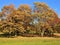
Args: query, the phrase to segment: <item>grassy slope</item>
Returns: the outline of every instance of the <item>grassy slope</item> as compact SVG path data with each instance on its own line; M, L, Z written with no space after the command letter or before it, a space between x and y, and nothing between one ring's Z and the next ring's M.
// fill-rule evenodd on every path
M60 38L51 38L43 37L45 38L41 37L18 37L16 38L0 38L0 45L60 45Z

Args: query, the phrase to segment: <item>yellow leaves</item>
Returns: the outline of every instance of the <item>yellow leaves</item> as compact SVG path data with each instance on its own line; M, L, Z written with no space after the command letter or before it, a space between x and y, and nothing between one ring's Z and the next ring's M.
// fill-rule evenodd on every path
M42 16L43 20L45 17L46 16Z
M8 9L10 7L8 6L4 6L3 9Z
M3 15L1 11L0 13L0 17L4 16Z
M26 8L24 9L30 8L30 6L26 4L22 5L20 5L20 8Z
M21 12L17 10L16 9L16 14L14 15L20 15Z
M22 27L20 27L19 26L20 32L25 32L25 31L24 27L20 26Z
M35 7L39 8L42 7L47 9L48 7L49 9L48 5L43 2L35 2L34 1Z
M40 24L40 26L44 27L45 25L45 23L43 22L38 23Z
M41 19L40 20L41 23L42 21L45 22L49 21L50 23L54 22L55 18L56 17L58 17L54 15L55 12L51 9L48 7L49 6L44 3L35 2L34 5L35 3L35 7L36 11L38 11L40 12L34 12L35 18ZM40 9L41 10L39 10L39 9Z
M4 5L3 10L5 9L9 10L7 9L13 9L11 10L15 9L13 4L8 5L10 6L5 6Z
M29 5L25 4L23 5L19 5L21 6L17 9L23 12L24 11L31 12L31 9Z

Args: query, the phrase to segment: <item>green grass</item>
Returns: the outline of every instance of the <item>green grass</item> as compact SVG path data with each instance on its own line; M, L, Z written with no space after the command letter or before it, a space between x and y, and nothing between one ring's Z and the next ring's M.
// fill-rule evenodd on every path
M21 37L17 38L0 38L0 45L60 45L60 38L47 38L43 37L45 38L38 37L34 38L36 37L29 37L31 38L27 37Z

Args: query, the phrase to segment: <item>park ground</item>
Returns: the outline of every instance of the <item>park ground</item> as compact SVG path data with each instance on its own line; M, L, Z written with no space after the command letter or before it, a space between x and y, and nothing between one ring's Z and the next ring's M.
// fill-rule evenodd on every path
M3 37L5 38L0 37L0 45L60 45L60 38L54 37L25 37L19 36L14 38L9 38Z

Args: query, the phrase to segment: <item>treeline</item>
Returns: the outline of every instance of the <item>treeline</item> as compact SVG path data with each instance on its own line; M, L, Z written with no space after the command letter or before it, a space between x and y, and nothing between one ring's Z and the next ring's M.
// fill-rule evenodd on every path
M8 6L5 5L2 9L0 13L0 33L1 31L4 35L11 36L20 36L18 35L23 36L53 36L55 32L60 33L60 18L59 20L58 16L55 11L50 8L49 6L42 2L34 2L34 7L33 8L31 7L27 4L23 4L21 5L16 9L13 4L12 4Z

